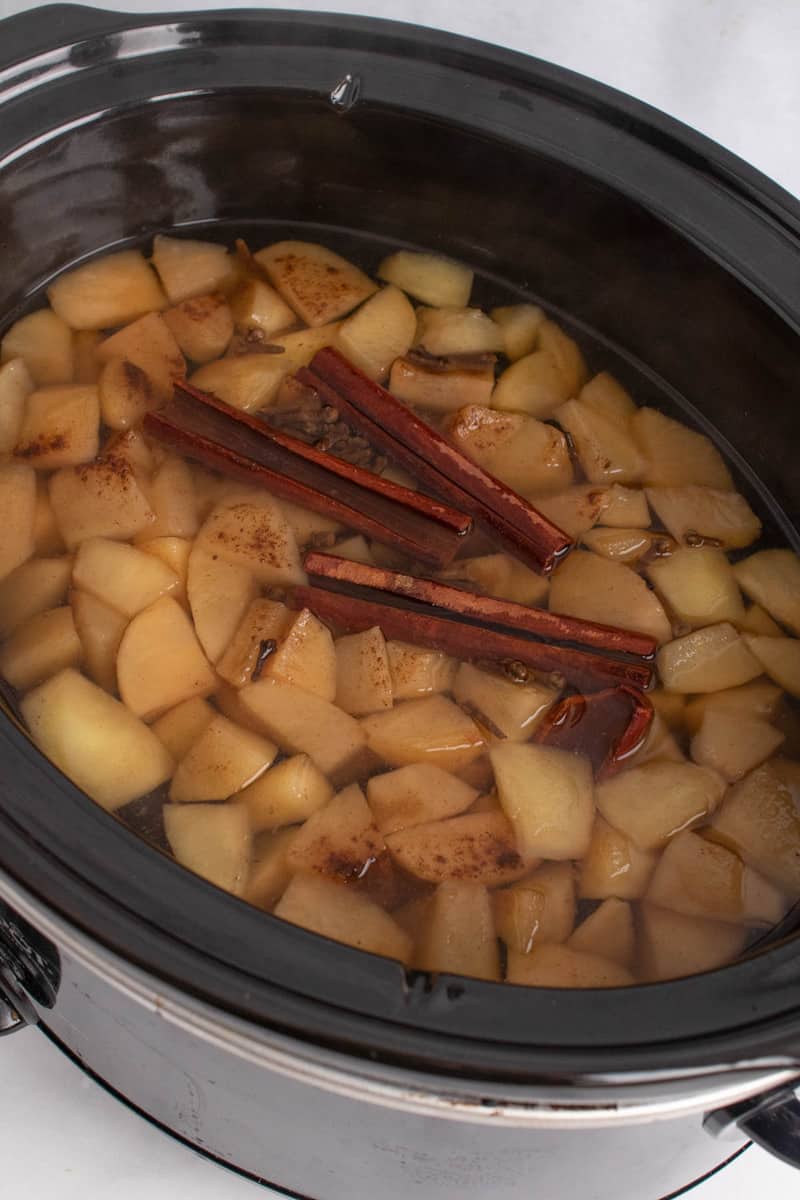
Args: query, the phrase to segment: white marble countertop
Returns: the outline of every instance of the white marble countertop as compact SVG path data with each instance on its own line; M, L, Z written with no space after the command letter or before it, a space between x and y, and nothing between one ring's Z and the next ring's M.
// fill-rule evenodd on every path
M308 1L275 7L349 11L413 21L504 44L569 67L631 93L708 134L761 169L797 196L800 191L800 0L568 0L405 0L344 3ZM51 1197L55 1200L91 1200L101 1196L121 1200L172 1200L177 1195L199 1200L235 1200L274 1195L193 1155L122 1106L86 1078L40 1035L31 1029L0 1044L0 1174L3 1196ZM749 1200L758 1194L777 1200L795 1200L800 1176L753 1147L734 1164L691 1194L699 1200ZM137 12L224 7L223 3L143 1L107 6ZM21 0L0 0L0 17L38 6Z

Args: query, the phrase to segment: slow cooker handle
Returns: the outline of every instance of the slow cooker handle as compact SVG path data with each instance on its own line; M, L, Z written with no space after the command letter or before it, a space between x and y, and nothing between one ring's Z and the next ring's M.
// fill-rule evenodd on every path
M707 1114L703 1125L712 1135L725 1139L743 1134L758 1145L790 1166L800 1169L800 1088L784 1087L752 1099Z
M37 1024L38 1018L35 1009L18 985L14 982L9 972L0 967L0 1037L17 1032L31 1024Z

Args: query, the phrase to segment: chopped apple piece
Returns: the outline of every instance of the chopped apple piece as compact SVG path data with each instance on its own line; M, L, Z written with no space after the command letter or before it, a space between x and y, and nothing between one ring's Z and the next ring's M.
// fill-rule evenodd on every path
M246 886L242 895L246 901L266 910L270 910L283 894L292 877L292 872L286 862L287 852L297 831L295 827L281 830L273 834L263 834L257 837L253 843L252 860Z
M679 693L671 693L657 687L655 690L648 693L648 697L656 712L671 729L682 730L686 721L687 700L685 696Z
M647 463L643 476L644 483L652 487L673 488L688 485L697 485L724 491L733 491L733 481L720 453L708 437L652 408L643 407L637 410L632 419L632 429Z
M542 605L547 596L549 587L548 580L503 552L466 559L458 559L441 574L441 578L462 581L491 596L512 600L521 604Z
M645 462L631 434L617 422L578 400L570 399L555 411L554 418L570 436L586 478L592 483L634 483L642 477L645 469Z
M257 678L262 674L277 644L284 636L292 617L289 609L280 602L264 599L254 599L249 605L240 623L216 665L217 673L233 687L239 688L253 681L254 671Z
M138 548L164 562L179 578L179 586L172 594L174 598L187 608L186 586L188 571L188 561L192 546L192 541L176 537L159 537L138 542Z
M593 377L582 388L578 396L581 403L597 412L608 420L612 420L627 428L637 406L629 394L612 375L606 372L601 372Z
M626 835L613 828L599 813L594 822L590 846L581 863L580 869L579 894L582 899L603 899L611 897L628 900L639 900L645 893L657 861L657 854L640 850Z
M760 662L765 672L788 693L796 698L800 698L800 640L794 638L772 637L757 637L745 633L744 640L748 648Z
M601 556L630 566L657 553L660 547L666 543L663 535L655 531L638 528L609 528L598 526L581 534L581 542L585 548Z
M686 758L673 733L658 712L656 712L643 743L635 752L629 760L629 765L640 766L647 762L658 760L667 760L675 762L685 762Z
M57 606L65 598L73 566L69 557L54 558L33 558L22 564L7 576L0 584L0 639L6 638L31 617Z
M477 790L462 780L438 767L425 763L417 763L371 777L367 785L367 797L377 825L383 835L388 835L413 826L441 820L460 814L469 808L477 798Z
M239 798L247 805L252 828L256 832L271 830L306 820L333 800L333 787L306 754L298 754L284 760L273 766L242 791Z
M251 604L256 598L258 589L252 574L247 568L231 564L212 551L196 542L189 555L186 586L188 599L197 635L209 660L213 663L217 662L226 650Z
M784 741L784 735L763 719L746 717L741 712L721 710L711 707L706 709L700 728L691 741L691 755L695 762L715 770L730 782L738 780L773 754Z
M222 715L215 715L178 764L170 788L170 799L174 802L198 802L222 800L234 795L258 778L273 762L277 754L277 747L270 741L238 726ZM241 805L243 811L249 816L247 806Z
M584 756L544 746L506 742L493 747L490 752L500 803L513 825L521 855L528 857L540 857L557 860L580 858L589 847L594 813L592 773L590 762Z
M52 309L75 330L100 330L122 325L154 310L160 310L165 306L166 300L155 273L138 250L127 250L98 258L61 276L47 290Z
M155 516L154 524L144 531L148 541L157 537L174 537L190 539L196 534L199 526L198 509L191 469L182 459L170 455L166 457L155 473L148 489L148 494Z
M411 938L383 909L350 887L310 873L303 873L294 876L274 909L275 916L335 941L343 942L362 950L407 962L411 959L412 947Z
M693 628L723 622L737 623L744 615L744 607L731 564L723 551L708 547L681 548L661 561L653 562L647 569L647 575L675 617Z
M276 290L263 279L249 279L242 282L232 295L229 303L236 329L245 334L251 330L259 330L267 340L275 334L291 328L297 321L295 313L284 301Z
M117 660L117 679L121 700L143 720L151 720L191 696L207 696L214 690L216 678L203 652L190 619L178 602L166 594L140 612L131 620L120 643Z
M428 882L439 883L449 880L470 880L490 887L519 879L529 869L518 852L511 824L503 814L493 811L466 814L413 826L387 835L386 844L395 861L409 873Z
M105 457L94 462L57 471L50 480L50 499L57 524L67 549L73 549L88 538L101 537L116 540L126 540L155 528L155 515L130 466L123 458Z
M106 362L98 378L99 399L103 422L111 428L119 430L129 429L140 423L146 412L159 406L159 398L153 383L147 373L135 363L123 357L115 357Z
M539 330L545 319L545 314L539 306L527 303L522 303L517 305L496 307L490 313L493 321L500 326L503 336L503 348L506 355L512 362L529 354L537 347Z
M97 385L66 385L38 390L30 394L18 441L14 450L15 456L40 470L47 470L89 462L97 455L99 443L99 426L100 416Z
M177 589L181 583L178 576L160 560L126 544L102 538L94 538L81 543L76 555L73 570L73 583L75 587L88 592L130 618L162 596Z
M481 670L469 663L461 663L453 685L453 697L476 722L482 728L491 736L491 740L506 739L517 742L527 741L550 707L559 696L554 689L538 683L519 684L504 676Z
M297 685L331 703L337 698L337 652L329 629L307 609L303 609L294 618L283 634L277 649L266 660L263 674L285 683Z
M593 954L582 952L564 945L544 943L525 955L509 951L506 976L507 982L530 986L556 988L607 988L628 986L635 982L631 973L618 963Z
M73 349L74 361L73 382L85 384L97 383L100 375L100 366L96 357L96 350L102 338L100 331L94 330L76 331L73 335Z
M417 310L416 343L428 353L440 357L497 352L504 350L504 339L502 331L488 315L478 308L444 306L440 307L422 307Z
M299 241L285 241L276 243L257 252L253 257L259 266L265 270L272 283L285 301L309 326L318 327L343 317L377 290L377 285L359 269L336 253L318 244Z
M378 277L408 293L425 305L463 307L468 304L472 288L473 272L465 266L452 260L430 253L401 250L384 259L377 271Z
M648 902L686 915L758 926L773 926L783 917L786 905L781 893L749 867L745 867L737 854L692 832L684 832L677 835L664 850L651 881L647 894Z
M99 361L106 363L116 358L121 358L134 364L145 372L158 398L162 400L168 399L172 396L174 378L185 376L186 366L182 353L171 331L161 315L157 313L149 313L119 330L99 344L96 353Z
M319 696L293 685L267 678L243 688L239 694L244 709L260 726L262 730L287 752L307 754L324 775L333 776L348 769L351 763L359 759L364 749L366 739L359 722Z
M492 406L500 411L525 413L543 420L550 418L555 412L572 394L569 382L553 355L545 350L538 350L515 361L499 376L492 395Z
M392 708L393 700L392 683L385 640L378 626L366 631L339 638L335 646L335 699L338 706L352 715L359 716Z
M668 690L685 693L713 692L734 687L748 682L762 673L762 666L733 625L723 622L699 629L662 646L657 655L657 664L662 683Z
M484 738L475 723L452 701L441 695L435 695L407 701L386 712L373 714L363 719L361 725L369 748L391 766L401 766L417 762L429 762L448 770L456 771L481 754L484 746Z
M35 547L34 526L37 497L37 487L35 473L30 467L14 463L0 465L0 519L2 523L3 535L0 545L0 579L3 579L32 556Z
M660 643L669 642L672 636L672 628L660 601L636 572L623 564L582 550L574 550L555 573L551 581L549 608L554 612L615 626L651 635Z
M177 304L188 299L219 290L231 280L234 274L234 263L225 246L214 243L190 239L156 235L153 244L152 260L171 304Z
M385 379L394 360L406 354L414 339L417 326L417 313L401 290L390 285L375 293L352 315L343 322L338 332L338 346L347 358L372 378L381 382Z
M761 523L743 496L736 492L701 486L651 487L646 490L648 501L669 532L679 543L696 546L705 540L724 549L736 549L748 546L761 535Z
M589 484L578 484L554 495L531 496L531 498L538 510L572 538L578 538L600 522L611 500L611 488Z
M158 787L172 774L173 762L167 750L151 730L123 705L72 668L68 667L28 694L22 701L21 710L35 744L54 764L105 809L112 811Z
M281 500L281 506L285 517L294 534L299 546L305 546L317 538L324 539L329 537L332 542L342 529L341 523L330 518L285 500ZM334 553L340 554L338 547Z
M695 696L686 704L684 712L684 723L689 733L693 735L697 733L707 712L712 709L718 711L740 715L746 720L753 719L772 720L776 715L782 694L780 688L766 680L758 679L752 682L730 689Z
M630 904L625 901L612 897L607 899L574 930L567 943L568 948L584 953L590 953L630 969L633 965L636 947L635 928Z
M434 413L452 413L467 404L486 406L490 404L495 381L493 364L489 363L478 369L450 369L443 371L427 366L420 362L400 357L392 364L388 387L396 397L412 407L427 409Z
M194 363L204 364L223 355L234 334L234 318L225 297L218 293L209 293L182 301L163 313L163 318L183 355Z
M40 387L49 385L70 383L73 378L74 366L73 334L68 324L50 309L45 308L34 312L20 319L11 326L0 342L0 359L4 363L17 359L23 360L34 383Z
M266 407L272 402L288 369L283 354L252 353L218 359L200 367L191 377L192 385L211 393L232 406L247 412L254 412Z
M526 955L535 944L543 942L564 942L570 935L575 924L576 902L574 870L571 862L546 863L520 882L494 892L492 898L497 934L505 943L509 951Z
M0 368L0 456L11 453L18 440L24 417L27 398L34 391L34 383L23 359L17 358L4 363Z
M418 698L426 695L448 691L452 686L457 667L455 661L442 653L407 643L389 640L386 644L387 655L391 677L394 699L398 701Z
M652 523L646 496L642 490L625 486L619 483L613 483L609 491L608 502L603 511L603 524L611 527L634 528L646 529Z
M737 563L734 570L738 583L749 597L764 608L774 619L787 627L794 633L800 635L800 557L790 550L763 550Z
M600 784L596 793L597 807L605 819L616 829L628 837L642 851L659 849L673 836L700 823L718 808L725 791L725 783L715 771L689 763L677 763L666 761L653 761L642 766L631 768Z
M267 494L233 493L211 511L199 533L196 545L211 555L215 554L231 565L246 568L258 582L266 586L299 584L305 581L295 537L277 501Z
M429 905L426 922L414 956L414 964L418 969L431 972L460 975L495 981L500 981L500 962L489 894L483 885L460 881L446 881L439 885Z
M781 628L768 614L764 608L754 603L746 611L744 615L736 623L740 632L749 633L761 637L767 636L772 637L779 637L783 634Z
M374 823L372 813L361 789L357 784L351 784L310 815L298 832L287 855L287 863L291 870L311 871L331 876L354 880L362 878L371 864L386 849L384 840Z
M750 865L794 899L800 898L800 769L795 763L784 760L774 760L758 767L730 790L712 825L714 838L736 852Z
M746 937L745 927L718 921L686 916L645 902L640 909L640 966L644 980L655 982L710 971L725 965L737 957L744 948Z
M158 446L149 444L140 429L130 429L125 431L119 431L110 437L103 447L103 456L107 458L111 457L125 461L138 479L147 487L151 476L162 456L162 452Z
M191 805L165 804L163 811L164 827L167 839L178 863L226 891L240 896L246 886L251 848L251 838L246 810L239 804L195 804Z
M120 643L128 623L128 617L88 592L73 589L70 599L76 630L81 641L85 668L94 682L112 694L117 693L116 660Z
M75 666L80 662L82 651L81 643L75 629L71 608L64 606L35 614L17 628L0 650L0 674L14 687L21 691L27 690L65 668Z
M539 329L538 338L538 345L541 351L550 354L556 362L565 380L570 397L576 395L588 380L589 374L579 346L573 339L569 337L557 323L548 319L543 322Z
M563 490L573 482L573 468L565 436L553 426L521 413L507 413L473 405L460 409L448 429L449 437L462 452L489 472L523 495L538 494Z
M215 711L207 701L199 696L194 696L179 703L156 720L152 726L153 731L167 748L177 763L184 758L194 744L205 731L215 716Z

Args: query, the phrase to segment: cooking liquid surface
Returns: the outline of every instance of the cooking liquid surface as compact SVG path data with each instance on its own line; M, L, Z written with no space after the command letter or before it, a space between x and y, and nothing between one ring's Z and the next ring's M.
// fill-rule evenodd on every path
M563 325L551 311L445 260L338 236L291 244L273 230L246 229L255 256L181 238L156 239L153 268L135 251L98 260L57 280L47 307L19 320L3 336L0 374L2 485L11 519L0 581L0 667L40 748L95 799L147 840L215 883L282 918L418 968L540 986L612 986L679 976L725 965L780 919L800 894L800 642L800 562L787 544L788 525L739 462L727 464L664 390L608 347ZM499 547L480 521L445 566L372 535L181 455L144 421L150 409L168 414L175 375L310 446L416 491L420 482L304 379L301 370L332 346L567 534L576 545L548 578ZM596 645L597 660L656 666L656 684L646 698L572 674L481 649L477 618L463 654L446 653L414 617L420 604L383 593L394 615L376 623L330 616L330 599L300 592L309 551L651 637L656 660ZM363 579L345 591L363 600Z

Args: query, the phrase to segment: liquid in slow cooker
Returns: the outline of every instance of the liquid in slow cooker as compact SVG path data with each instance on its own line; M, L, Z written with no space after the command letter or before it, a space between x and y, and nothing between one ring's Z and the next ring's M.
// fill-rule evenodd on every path
M287 921L418 968L537 986L618 986L702 972L732 961L800 897L800 561L790 547L763 541L761 521L710 438L631 395L535 303L474 306L472 270L432 254L396 251L369 273L320 244L281 241L258 251L160 235L149 260L136 249L101 257L56 279L46 306L17 321L3 336L0 375L0 670L38 747L96 801L193 872Z

